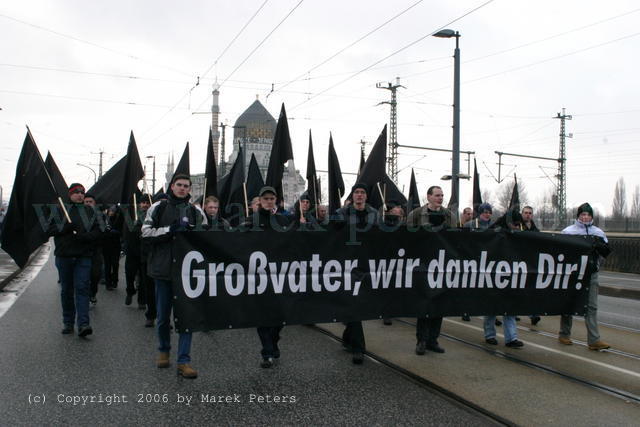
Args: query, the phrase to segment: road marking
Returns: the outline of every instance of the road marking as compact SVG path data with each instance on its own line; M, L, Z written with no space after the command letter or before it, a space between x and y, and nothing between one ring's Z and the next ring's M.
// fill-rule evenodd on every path
M640 378L640 373L622 368L612 365L569 353L527 341L526 342L527 345L561 355L585 362L616 371L628 375ZM446 321L473 329L479 331L484 331L483 328L468 324L448 319L445 319ZM497 334L498 337L504 338L504 334Z
M6 313L33 281L47 261L51 251L51 243L45 243L42 248L39 254L34 257L29 265L21 272L4 288L4 292L0 294L0 319Z
M613 280L619 280L636 282L640 282L640 279L638 278L627 278L615 276L611 276L607 275L599 274L599 278L603 278Z

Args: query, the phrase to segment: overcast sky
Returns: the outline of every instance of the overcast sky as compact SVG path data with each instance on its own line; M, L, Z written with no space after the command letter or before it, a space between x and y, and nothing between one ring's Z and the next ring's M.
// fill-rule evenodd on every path
M461 32L461 150L475 151L483 189L497 194L498 158L494 151L558 158L560 121L553 118L564 108L574 119L567 122L567 180L567 206L576 206L585 200L609 213L616 179L625 177L628 204L635 186L640 185L638 138L640 134L640 86L638 82L640 5L634 1L517 1L507 0L409 1L256 0L226 1L37 1L25 0L0 4L0 182L7 200L12 185L19 151L29 124L43 156L50 150L68 182L77 181L92 185L93 173L78 162L97 170L98 152L103 149L105 170L125 154L130 130L134 130L141 156L156 156L159 175L164 173L169 153L180 155L187 140L191 143L191 172L202 172L211 114L193 114L210 111L213 79L222 84L220 98L221 119L231 124L258 97L276 119L283 101L289 115L296 165L305 174L308 130L312 129L317 168L326 169L329 132L333 134L343 171L356 172L361 138L373 143L389 116L389 91L376 88L376 82L394 82L397 76L404 87L398 90L398 139L400 144L451 149L451 137L454 40L429 36L443 26ZM452 172L449 153L400 148L400 188L407 187L412 166L422 194L429 185L441 184L448 199L449 184L439 178ZM554 189L557 162L504 156L501 177L511 186L514 171L526 188L528 202L535 204ZM461 203L470 202L471 181L461 181Z

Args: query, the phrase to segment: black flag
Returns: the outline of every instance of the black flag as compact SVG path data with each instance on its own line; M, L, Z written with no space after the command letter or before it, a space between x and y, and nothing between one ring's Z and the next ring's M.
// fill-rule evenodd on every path
M181 158L174 172L172 178L173 182L173 177L177 174L182 174L190 176L189 142L187 142Z
M387 126L385 125L372 149L357 179L358 182L367 185L369 189L367 199L367 203L377 210L384 205L384 201L393 200L402 205L406 205L407 199L388 176L386 173L387 151Z
M219 190L220 210L221 214L225 217L238 214L238 206L242 207L243 216L245 211L244 196L244 158L242 148L240 148L235 161L229 173L220 180L222 184ZM237 205L233 209L229 209L233 204Z
M345 188L338 157L335 151L331 134L330 136L328 158L328 213L331 215L335 213L341 206L341 199L345 192Z
M275 133L266 176L265 185L274 187L277 192L278 201L283 199L282 181L284 170L284 164L289 160L293 160L293 154L286 113L284 104L283 102Z
M122 189L119 202L122 203L129 203L133 194L141 195L141 194L138 188L138 182L144 178L144 169L139 154L133 132L131 131L126 157L125 174L122 183Z
M264 181L256 159L254 153L252 153L248 171L246 184L247 188L247 195L249 204L253 198L258 196L259 191L264 185Z
M473 202L472 200L473 208L473 218L477 218L479 216L478 207L483 203L479 180L480 180L476 162L474 157L474 167L473 190Z
M364 169L365 159L364 150L361 150L360 162L359 165L358 172L358 176L362 173L363 167Z
M318 179L316 169L313 151L312 138L310 129L309 134L309 142L307 164L307 170L306 174L307 182L307 193L309 197L311 206L309 208L313 210L320 203L321 199L320 183Z
M49 151L45 160L45 166L48 173L53 183L57 193L59 197L63 198L67 198L68 187L65 180L52 156Z
M127 154L123 157L114 165L90 188L88 192L94 195L98 203L103 204L116 204L120 203L127 204L131 201L131 198L134 193L139 194L137 184L144 176L144 170L141 163L133 133L131 131Z
M160 199L161 195L165 194L164 187L162 187L153 195L152 199L154 203Z
M409 195L407 203L407 215L413 210L420 207L420 199L414 172L412 167L410 184L409 191Z
M514 184L508 208L507 210L510 212L515 210L515 211L519 212L520 210L520 202L518 186L517 177L514 173Z
M87 192L93 194L98 204L117 204L121 199L123 178L126 174L127 156L125 155L110 168L103 175Z
M217 183L217 172L216 161L213 149L213 142L212 131L210 127L209 134L209 138L207 146L207 153L205 169L205 185L204 198L211 196L218 196Z
M48 215L49 209L40 210L40 215L38 215L37 206L57 204L59 199L57 192L48 174L44 163L30 132L28 132L21 151L16 168L16 173L1 237L1 246L13 259L21 269L25 266L31 253L48 240L47 230L49 225L43 215ZM65 218L58 218L61 225Z

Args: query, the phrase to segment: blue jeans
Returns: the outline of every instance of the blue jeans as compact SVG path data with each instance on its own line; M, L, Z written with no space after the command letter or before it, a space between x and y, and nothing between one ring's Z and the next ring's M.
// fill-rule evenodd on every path
M504 331L505 343L512 342L518 338L517 334L517 330L515 316L503 316L503 327ZM495 324L496 316L484 316L484 333L485 339L496 338L496 329Z
M56 257L55 263L58 270L61 288L61 300L63 316L63 324L73 326L77 312L77 327L90 326L89 309L90 283L91 265L91 258L87 257L72 258L64 257Z
M155 279L156 302L157 316L157 332L159 343L158 351L167 353L171 350L170 327L170 320L172 309L173 293L171 281ZM192 335L191 333L179 333L178 352L177 364L191 363L190 353Z

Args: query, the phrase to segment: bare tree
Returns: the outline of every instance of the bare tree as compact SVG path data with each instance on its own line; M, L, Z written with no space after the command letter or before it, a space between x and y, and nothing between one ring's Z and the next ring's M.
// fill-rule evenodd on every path
M624 178L620 177L616 183L612 207L612 219L616 220L620 220L625 218L627 212L626 197L626 188Z
M497 203L500 210L504 212L508 209L514 185L514 181L509 181L502 184L497 191ZM523 181L519 180L518 181L519 198L521 206L528 204L528 199L527 194L526 187Z
M630 209L630 216L632 219L637 221L640 220L640 185L636 185L633 192L632 201Z

